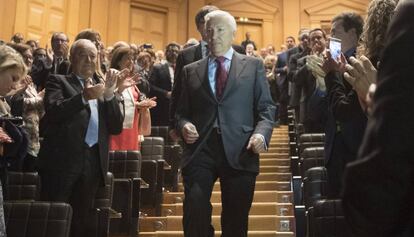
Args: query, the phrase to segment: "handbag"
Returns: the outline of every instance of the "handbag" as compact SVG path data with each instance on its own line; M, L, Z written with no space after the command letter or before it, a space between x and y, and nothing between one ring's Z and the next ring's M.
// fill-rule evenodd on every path
M151 119L150 112L148 108L144 108L146 109L140 109L139 111L139 115L140 113L138 128L139 126L139 134L146 136L150 135L151 133Z

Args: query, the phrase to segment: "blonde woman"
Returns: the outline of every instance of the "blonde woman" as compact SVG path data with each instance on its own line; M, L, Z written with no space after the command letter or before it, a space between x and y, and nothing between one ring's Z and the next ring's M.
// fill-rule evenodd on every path
M11 92L18 90L18 83L27 73L25 65L22 58L16 51L11 48L7 46L0 46L0 117L6 117L10 115L10 107L4 99L4 97L11 94ZM3 130L3 122L1 122L0 127L0 158L3 162L4 153L3 147L5 143L13 143L13 141L4 128ZM4 221L3 198L2 191L2 187L0 184L0 237L6 236L6 230ZM1 170L0 180L5 177L6 167L3 166L3 163L2 161Z

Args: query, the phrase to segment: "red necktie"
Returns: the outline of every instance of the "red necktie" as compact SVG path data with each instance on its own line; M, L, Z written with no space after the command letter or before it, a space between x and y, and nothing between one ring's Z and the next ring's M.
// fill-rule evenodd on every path
M226 58L222 56L218 57L215 60L217 64L216 75L216 95L217 99L221 99L221 97L223 94L227 79L228 74L226 70L224 62L225 62Z

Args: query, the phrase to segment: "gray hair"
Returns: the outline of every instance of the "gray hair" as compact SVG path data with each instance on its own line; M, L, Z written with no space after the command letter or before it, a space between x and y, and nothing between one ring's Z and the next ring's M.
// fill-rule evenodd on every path
M96 48L95 44L91 41L87 39L78 39L80 40L76 40L72 45L70 49L70 53L71 55L75 55L76 52L80 46L90 46L96 49Z
M235 33L237 29L237 25L235 20L233 16L229 13L225 11L220 10L216 10L211 12L204 16L206 24L211 18L220 17L227 18L227 22L232 29Z
M2 45L1 47L0 45L0 72L6 71L6 70L14 68L17 68L22 76L26 74L27 73L27 69L23 60L22 56L12 48L6 45Z

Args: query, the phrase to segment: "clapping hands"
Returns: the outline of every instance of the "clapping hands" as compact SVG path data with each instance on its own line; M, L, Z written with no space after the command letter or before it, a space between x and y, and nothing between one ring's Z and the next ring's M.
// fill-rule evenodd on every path
M157 105L156 101L156 97L151 97L153 98L147 98L141 101L135 103L135 107L136 106L140 109L150 109L156 106Z
M376 83L377 71L370 61L366 56L362 56L358 59L354 57L350 57L349 62L350 63L345 66L346 70L344 74L344 78L351 84L357 93L359 97L365 99L369 89L370 85Z

